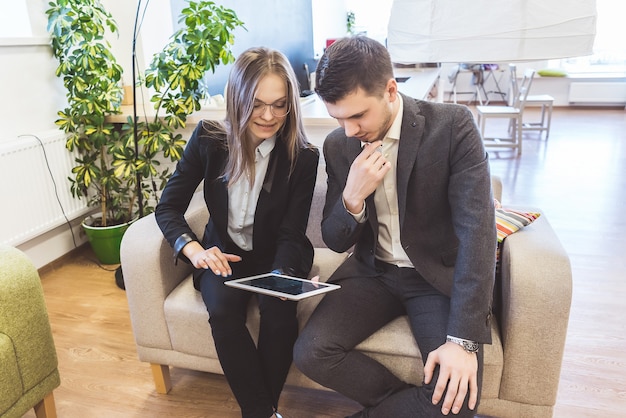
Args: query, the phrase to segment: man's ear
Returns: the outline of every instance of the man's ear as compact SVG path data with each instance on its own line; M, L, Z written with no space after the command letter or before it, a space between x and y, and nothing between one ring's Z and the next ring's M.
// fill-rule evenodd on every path
M389 102L394 102L397 98L398 91L398 87L397 82L395 78L390 78L387 83L386 87L385 88L385 92L389 94Z

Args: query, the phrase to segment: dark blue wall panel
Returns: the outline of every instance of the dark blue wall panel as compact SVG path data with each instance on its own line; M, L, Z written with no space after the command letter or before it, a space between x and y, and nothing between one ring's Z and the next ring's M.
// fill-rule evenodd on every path
M309 67L310 71L314 71L315 67L313 56L312 0L226 0L215 2L235 11L239 19L243 21L247 30L239 29L235 32L235 41L233 49L236 56L245 49L254 46L266 46L280 50L288 57L297 75L302 89L308 89L307 75L304 66L305 62ZM215 73L207 75L207 83L209 87L209 94L221 94L226 83L230 66L219 66ZM174 27L177 28L180 11L187 3L183 0L172 0L172 14L174 18Z

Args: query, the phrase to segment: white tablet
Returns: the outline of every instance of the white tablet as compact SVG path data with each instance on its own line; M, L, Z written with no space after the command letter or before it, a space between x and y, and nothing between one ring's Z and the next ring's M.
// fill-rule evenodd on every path
M231 280L224 282L226 285L237 288L273 296L285 298L291 300L298 300L332 291L340 288L340 285L319 282L315 282L290 276L271 273L261 274L261 275Z

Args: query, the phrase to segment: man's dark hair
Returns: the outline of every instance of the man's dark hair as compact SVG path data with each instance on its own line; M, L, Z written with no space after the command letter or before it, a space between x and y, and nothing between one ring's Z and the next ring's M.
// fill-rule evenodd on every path
M316 68L315 91L325 102L335 103L361 87L368 95L382 95L389 79L393 77L393 69L389 53L381 43L365 36L354 36L339 39L327 47Z

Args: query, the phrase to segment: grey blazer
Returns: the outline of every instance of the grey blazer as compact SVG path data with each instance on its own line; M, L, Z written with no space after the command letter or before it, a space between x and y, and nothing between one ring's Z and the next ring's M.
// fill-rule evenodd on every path
M447 334L484 343L491 343L490 320L495 267L496 237L495 217L488 158L472 115L468 108L460 105L433 103L414 99L403 95L404 107L397 165L397 191L402 245L417 271L438 290L452 298ZM344 277L373 274L378 227L373 194L366 199L367 222L360 224L345 210L341 197L351 164L362 149L359 139L346 137L343 128L338 128L327 136L324 145L328 185L322 223L322 237L329 248L339 252L346 251L354 245L354 253L331 277L332 282Z

